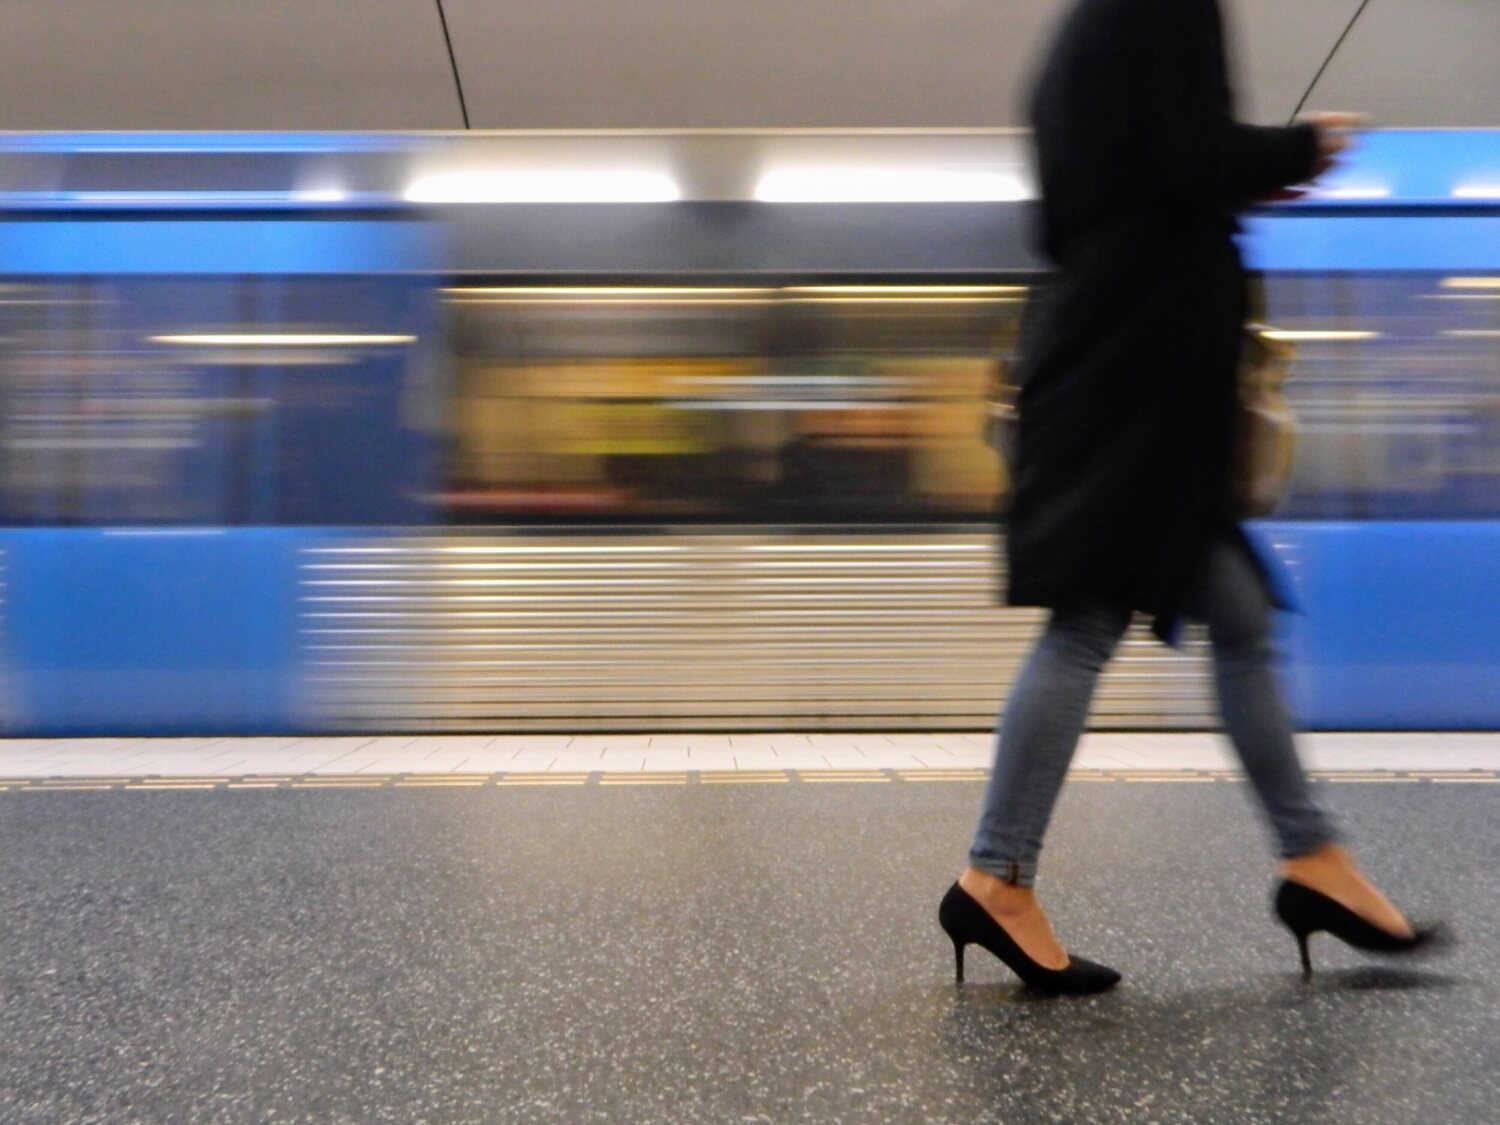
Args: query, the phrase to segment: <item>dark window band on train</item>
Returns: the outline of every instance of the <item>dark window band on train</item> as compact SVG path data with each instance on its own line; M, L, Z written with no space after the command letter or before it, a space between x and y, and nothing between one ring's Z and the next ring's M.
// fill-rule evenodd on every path
M9 524L97 525L140 523L311 525L723 522L963 522L989 519L1006 491L1005 468L989 440L1028 290L1024 274L973 282L754 284L703 277L672 284L451 283L354 277L86 278L12 280L0 296L5 430L0 435L0 512ZM1500 281L1495 273L1275 273L1263 279L1265 321L1297 350L1288 389L1301 429L1296 475L1282 519L1494 518L1500 515Z
M0 518L13 525L334 525L427 523L431 507L422 497L437 438L432 401L430 285L380 279L253 276L214 278L94 277L11 281L0 292Z

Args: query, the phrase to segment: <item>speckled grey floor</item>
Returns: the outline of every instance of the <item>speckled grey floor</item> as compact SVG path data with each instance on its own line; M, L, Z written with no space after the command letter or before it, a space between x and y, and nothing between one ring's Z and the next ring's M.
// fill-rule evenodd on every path
M1374 966L1320 938L1315 984L1300 984L1293 941L1268 920L1268 862L1239 784L1073 784L1048 851L1046 896L1060 931L1077 951L1117 964L1127 979L1115 994L1080 1000L1043 1000L1018 989L1000 964L971 949L969 985L954 988L950 947L935 925L935 903L958 868L981 790L978 784L800 785L404 791L8 794L0 801L0 1117L7 1122L169 1121L966 1122L1488 1122L1500 1119L1500 879L1500 786L1326 785L1372 869L1415 911L1449 915L1464 941L1440 963Z

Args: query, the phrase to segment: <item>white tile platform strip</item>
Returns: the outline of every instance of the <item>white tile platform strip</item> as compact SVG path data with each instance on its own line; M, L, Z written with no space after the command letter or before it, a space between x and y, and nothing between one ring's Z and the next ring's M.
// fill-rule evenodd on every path
M175 777L331 774L686 771L988 768L992 752L988 733L938 733L772 734L554 735L225 738L0 739L0 777ZM1305 734L1298 742L1308 769L1331 771L1388 770L1500 770L1500 733ZM1116 734L1086 734L1074 762L1075 769L1128 770L1234 769L1238 765L1221 735L1164 733Z

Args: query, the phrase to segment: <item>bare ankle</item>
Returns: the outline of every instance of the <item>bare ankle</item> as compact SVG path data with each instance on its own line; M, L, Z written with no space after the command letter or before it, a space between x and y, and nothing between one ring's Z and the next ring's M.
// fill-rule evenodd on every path
M1310 852L1283 860L1280 866L1284 874L1292 875L1301 872L1321 872L1353 870L1356 866L1350 853L1341 845L1332 842L1321 845Z
M1008 882L993 874L974 867L968 867L959 878L959 884L965 891L995 911L1002 913L1020 913L1036 909L1035 891L1029 886L1021 886Z
M1380 928L1396 934L1410 935L1411 926L1404 916L1361 871L1350 853L1340 845L1328 844L1308 854L1283 861L1281 868L1283 876L1333 898Z
M1070 962L1067 952L1057 940L1031 886L1020 886L973 867L965 869L959 880L960 887L1000 924L1029 957L1047 969L1058 970L1067 968Z

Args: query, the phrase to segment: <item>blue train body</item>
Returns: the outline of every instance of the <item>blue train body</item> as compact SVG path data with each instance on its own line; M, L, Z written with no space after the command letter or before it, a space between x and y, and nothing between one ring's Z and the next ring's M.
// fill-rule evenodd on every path
M132 522L128 511L108 511L110 464L83 442L36 441L36 462L63 457L71 468L6 512L0 542L5 590L3 715L12 736L256 734L339 728L307 710L300 568L308 550L409 535L434 521L432 497L442 489L443 429L431 415L447 374L444 356L383 352L377 338L427 341L436 337L437 289L457 273L504 279L668 277L710 287L750 275L803 279L1018 278L1036 267L1020 239L1022 210L984 206L759 209L754 203L576 207L565 222L544 205L434 213L269 206L252 215L157 204L148 215L58 198L28 202L0 220L0 278L17 284L74 279L161 283L152 322L260 324L285 332L334 323L362 335L332 381L308 386L309 367L264 365L245 355L208 374L240 412L196 419L185 520ZM1302 725L1320 729L1476 729L1500 727L1500 513L1449 494L1456 517L1395 505L1361 518L1319 516L1316 499L1255 529L1290 572L1301 610L1287 619L1286 648L1293 702ZM1250 221L1245 244L1253 266L1271 276L1500 275L1500 203L1453 186L1500 180L1500 134L1397 134L1375 143L1346 198L1264 212ZM123 339L144 328L138 301L105 325ZM9 408L12 438L35 400L22 384ZM63 340L85 331L64 321L47 329ZM145 440L171 445L168 430L141 430ZM45 315L67 318L65 301ZM297 290L321 279L339 286Z

